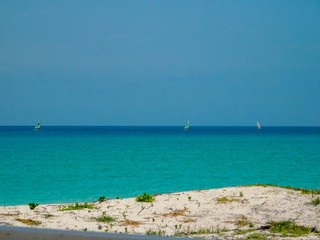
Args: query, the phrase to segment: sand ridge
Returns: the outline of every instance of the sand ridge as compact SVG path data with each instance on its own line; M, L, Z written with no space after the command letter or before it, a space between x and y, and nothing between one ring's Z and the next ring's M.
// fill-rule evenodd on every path
M282 239L282 236L268 231L268 227L272 221L276 222L290 220L299 225L312 228L312 233L306 236L299 237L298 239L320 239L319 233L320 229L320 205L315 206L310 203L316 197L311 194L302 194L301 192L278 187L249 186L251 187L233 187L227 188L184 192L156 195L153 203L137 202L135 198L116 199L93 203L93 209L88 209L65 211L59 211L62 207L71 204L51 204L39 205L32 211L28 205L12 206L0 206L0 225L21 226L25 227L29 225L17 219L35 220L38 225L29 226L38 228L61 229L87 231L95 231L176 236L202 237L210 239L214 237L224 239L245 239L253 233L262 234L268 239ZM99 217L109 217L110 222L98 222Z

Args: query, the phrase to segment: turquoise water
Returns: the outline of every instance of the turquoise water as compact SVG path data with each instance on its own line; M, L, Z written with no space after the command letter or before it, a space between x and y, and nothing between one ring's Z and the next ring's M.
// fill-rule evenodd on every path
M205 189L259 183L267 183L316 189L320 189L320 127L266 127L260 130L253 127L192 127L187 133L180 127L43 127L41 131L34 132L32 127L0 127L0 205L9 205L26 204L30 202L45 203L58 203L97 200L99 196L113 197L134 197L144 192L153 193L163 193L199 189Z

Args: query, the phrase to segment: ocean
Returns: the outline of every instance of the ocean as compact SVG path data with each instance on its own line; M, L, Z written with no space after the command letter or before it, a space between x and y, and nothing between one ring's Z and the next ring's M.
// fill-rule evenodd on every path
M265 127L259 130L255 127L192 127L187 132L180 127L42 127L40 131L34 131L33 126L23 127L0 127L0 205L17 205L35 202L40 204L49 203L62 203L95 201L101 196L108 198L134 197L145 192L152 194L226 187L262 183L316 189L320 189L320 127Z

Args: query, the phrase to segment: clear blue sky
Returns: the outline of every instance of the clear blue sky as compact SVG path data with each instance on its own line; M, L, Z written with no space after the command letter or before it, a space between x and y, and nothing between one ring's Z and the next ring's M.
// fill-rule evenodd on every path
M46 125L183 125L189 119L192 125L232 126L255 125L257 120L266 126L292 125L320 126L320 1L297 1L293 0L273 1L223 1L158 0L142 1L22 1L1 0L0 5L0 125L33 125L39 119Z

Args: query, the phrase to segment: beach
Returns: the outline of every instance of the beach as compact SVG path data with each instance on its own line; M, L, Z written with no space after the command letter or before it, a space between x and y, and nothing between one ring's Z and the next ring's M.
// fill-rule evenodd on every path
M14 226L68 230L103 232L173 236L201 237L207 239L215 238L220 239L258 239L258 235L266 239L288 239L297 237L297 233L285 232L277 232L275 227L278 223L303 227L303 232L297 239L320 239L320 206L316 200L320 198L319 192L304 192L300 190L271 186L245 186L243 187L233 187L217 189L192 191L155 195L156 196L146 194L142 200L150 200L150 202L138 202L136 198L114 199L106 199L102 196L94 202L71 204L34 204L32 209L32 205L0 206L0 226Z

